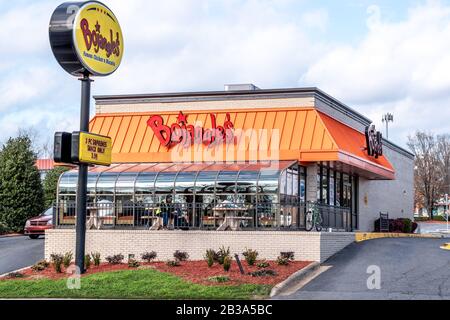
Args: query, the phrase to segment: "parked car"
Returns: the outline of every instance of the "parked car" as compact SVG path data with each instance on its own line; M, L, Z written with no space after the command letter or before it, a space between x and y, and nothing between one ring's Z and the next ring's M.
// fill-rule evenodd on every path
M45 235L45 230L53 228L53 208L50 208L37 217L32 218L27 221L25 225L25 235L27 235L32 239L38 239L40 235Z

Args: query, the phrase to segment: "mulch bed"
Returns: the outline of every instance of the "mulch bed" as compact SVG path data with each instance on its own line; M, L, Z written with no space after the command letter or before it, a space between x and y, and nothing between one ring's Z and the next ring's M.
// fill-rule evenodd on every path
M246 262L242 261L245 272L244 276L240 272L237 263L233 261L230 271L225 273L223 266L216 264L210 269L205 261L188 261L186 262L181 262L181 265L177 267L170 267L165 262L143 263L138 269L154 269L163 272L172 274L191 282L206 285L231 285L250 284L275 285L283 281L296 272L308 266L311 262L291 262L286 266L279 266L273 261L268 261L270 266L265 269L276 271L276 276L253 277L247 273L259 270L262 270L255 266L248 266ZM50 279L54 280L68 278L63 267L63 273L59 274L54 271L53 267L50 267L40 272L35 272L29 268L19 272L25 276L16 280L29 280ZM105 272L124 270L136 270L136 268L129 268L127 264L113 265L103 263L98 267L93 266L85 273L88 275ZM230 281L222 283L211 282L208 278L216 276L228 276ZM0 280L1 281L8 281L7 277Z

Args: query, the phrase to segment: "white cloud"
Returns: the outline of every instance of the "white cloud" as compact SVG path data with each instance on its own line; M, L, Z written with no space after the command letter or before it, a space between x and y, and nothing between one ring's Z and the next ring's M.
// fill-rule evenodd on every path
M396 118L392 132L395 142L404 143L407 135L417 129L426 130L434 130L438 132L450 131L450 122L442 119L450 119L450 54L450 8L437 1L430 1L409 10L406 20L399 22L383 22L383 16L378 7L372 6L368 11L369 15L368 22L369 30L366 37L356 46L338 45L329 47L328 52L311 65L299 81L300 85L315 85L353 106L363 113L373 118L381 126L381 114L394 111Z

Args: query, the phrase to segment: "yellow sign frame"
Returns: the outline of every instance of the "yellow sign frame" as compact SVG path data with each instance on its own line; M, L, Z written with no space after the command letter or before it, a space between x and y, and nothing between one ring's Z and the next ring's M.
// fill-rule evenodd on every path
M109 137L93 134L85 132L77 132L73 133L72 140L72 160L78 163L106 166L110 166L112 162L112 139Z

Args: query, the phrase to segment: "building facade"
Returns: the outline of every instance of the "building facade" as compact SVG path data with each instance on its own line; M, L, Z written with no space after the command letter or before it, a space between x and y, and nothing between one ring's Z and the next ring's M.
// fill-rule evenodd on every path
M111 137L113 141L113 165L109 167L94 167L89 171L88 194L88 207L95 208L103 220L102 226L106 228L152 228L157 220L154 216L161 216L168 203L175 215L169 214L162 223L176 228L208 230L222 230L224 214L231 212L238 217L236 221L225 226L241 230L305 230L305 211L313 205L322 213L324 227L331 231L372 231L381 211L393 217L413 218L413 154L378 136L371 126L371 120L316 88L261 90L254 86L239 86L228 86L226 91L96 97L96 115L90 122L91 132ZM59 183L57 225L64 227L74 225L77 171L69 171L62 176Z

